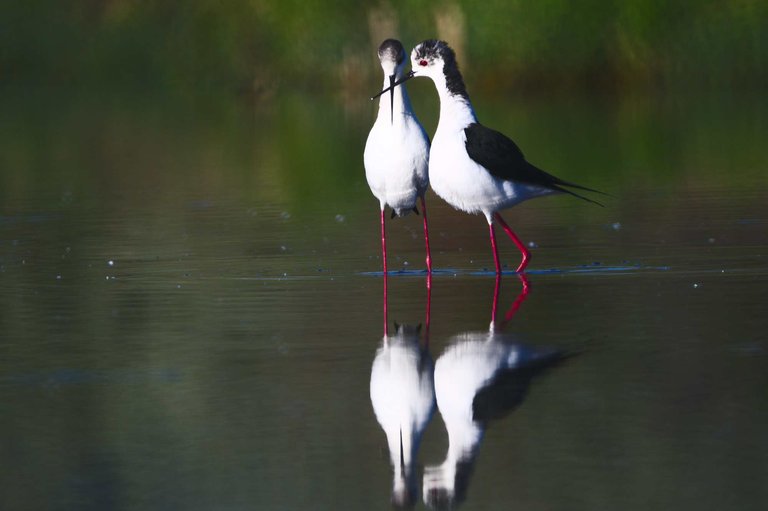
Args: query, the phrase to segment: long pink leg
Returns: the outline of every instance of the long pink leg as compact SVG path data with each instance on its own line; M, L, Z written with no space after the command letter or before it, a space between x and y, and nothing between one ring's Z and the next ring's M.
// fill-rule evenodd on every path
M490 239L493 252L496 272L497 275L501 274L501 270L498 253L498 250L496 242L495 232L492 220L489 224Z
M383 272L386 277L387 271L387 260L386 247L385 224L385 212L383 207L381 213L381 236L382 250Z
M381 209L381 234L382 250L383 272L383 326L384 336L388 336L388 304L387 281L387 263L386 248L385 225L385 215L384 208Z
M494 218L499 222L506 233L518 248L522 254L522 259L520 264L516 270L519 273L523 272L529 263L531 258L531 254L519 238L505 222L498 212L494 213ZM497 273L498 271L498 261L497 263Z
M421 201L423 216L423 224L425 241L426 249L426 262L428 274L431 274L432 270L431 257L428 229L427 210L424 196L422 196ZM428 280L428 285L432 284Z

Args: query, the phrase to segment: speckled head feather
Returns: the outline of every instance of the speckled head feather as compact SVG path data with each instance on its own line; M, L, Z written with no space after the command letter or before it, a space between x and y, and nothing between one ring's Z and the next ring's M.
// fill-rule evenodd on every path
M430 39L420 43L413 49L414 59L425 59L431 62L439 58L444 62L443 72L445 76L447 88L451 94L460 96L469 99L463 79L457 64L454 51L445 41Z
M382 42L378 49L378 55L381 60L387 59L393 61L398 65L402 63L406 56L405 50L401 42L395 39L387 39Z

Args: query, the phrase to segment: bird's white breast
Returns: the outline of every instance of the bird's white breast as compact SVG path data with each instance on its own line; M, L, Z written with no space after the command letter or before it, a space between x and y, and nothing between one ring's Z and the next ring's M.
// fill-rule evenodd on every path
M396 210L411 210L416 204L417 197L424 194L429 183L428 172L428 163L429 145L425 132L412 115L405 113L396 116L393 125L388 113L378 117L369 134L364 153L364 160L367 181L374 195L379 199L383 206L387 205Z

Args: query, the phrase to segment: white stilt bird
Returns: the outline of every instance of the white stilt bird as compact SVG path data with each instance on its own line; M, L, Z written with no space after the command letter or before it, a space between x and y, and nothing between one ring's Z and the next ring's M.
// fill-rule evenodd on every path
M387 260L385 222L385 209L388 205L392 210L392 218L403 215L416 210L417 199L421 201L426 251L427 272L432 270L429 242L426 204L424 196L429 185L428 168L429 142L427 135L413 112L405 87L391 87L397 80L402 80L405 75L404 69L407 63L407 56L401 42L388 38L379 47L378 54L384 74L384 86L390 86L390 95L381 97L377 118L368 136L364 153L364 162L367 181L374 196L380 201L380 213L383 271L387 273Z

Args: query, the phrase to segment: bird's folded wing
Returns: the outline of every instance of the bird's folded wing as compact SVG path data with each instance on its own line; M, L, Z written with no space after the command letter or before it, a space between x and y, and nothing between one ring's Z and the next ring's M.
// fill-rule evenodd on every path
M465 128L466 142L466 149L471 159L485 168L496 178L550 188L554 188L560 183L558 179L532 165L526 161L524 155L515 142L499 132L486 127L478 123L473 123Z

